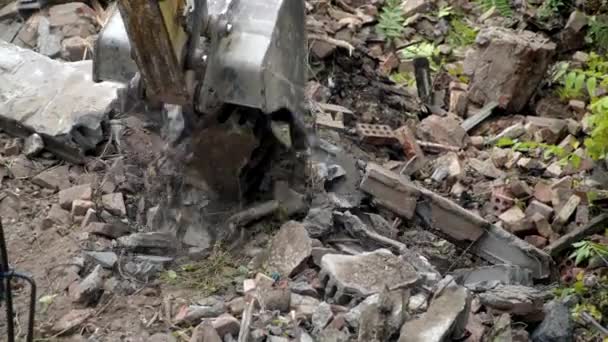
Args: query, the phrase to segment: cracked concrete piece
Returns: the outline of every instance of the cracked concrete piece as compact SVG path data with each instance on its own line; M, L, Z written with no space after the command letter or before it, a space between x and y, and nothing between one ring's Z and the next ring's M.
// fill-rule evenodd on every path
M433 300L426 313L415 319L408 321L402 326L400 335L399 342L441 342L449 340L450 335L462 324L466 324L469 312L470 300L468 291L463 287L452 284L443 289L437 298Z
M516 285L500 285L483 293L479 294L480 303L483 305L499 311L506 312L517 315L537 314L543 311L544 296L542 292L531 287Z
M476 57L475 69L469 88L469 97L474 103L484 104L495 101L509 112L518 112L526 105L544 76L555 52L556 44L538 34L528 31L519 32L507 29L495 27L490 27L480 31L476 39L477 44L479 48Z
M385 249L379 249L375 251L363 253L355 256L348 255L328 254L322 257L320 278L326 285L326 293L340 301L345 297L366 297L379 292L386 286L414 284L418 280L418 276L413 266Z
M413 217L419 192L416 189L407 179L376 164L368 163L365 176L360 185L360 189L369 194L374 196L374 200L383 206L408 219Z
M472 290L483 288L490 288L499 284L512 285L510 284L530 286L533 285L532 275L530 270L514 265L499 264L490 266L467 269L458 269L453 272L453 275L457 282Z
M0 126L10 134L25 137L37 132L42 138L48 150L69 161L78 163L83 161L82 152L94 148L103 138L101 124L113 106L117 90L122 85L106 82L96 83L92 82L92 61L65 63L48 58L33 51L22 49L12 44L0 41Z
M268 263L269 270L278 272L283 276L289 277L303 262L311 256L312 248L312 242L303 224L295 221L289 221L283 225L272 241Z

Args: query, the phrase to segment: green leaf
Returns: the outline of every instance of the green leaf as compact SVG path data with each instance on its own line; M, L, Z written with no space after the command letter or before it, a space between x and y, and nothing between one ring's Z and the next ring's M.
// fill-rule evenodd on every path
M178 279L177 278L177 274L174 270L170 270L166 272L168 278L172 280Z
M499 147L509 147L513 146L516 142L512 139L508 137L502 137L496 142L496 146Z
M595 98L597 93L597 79L594 77L589 77L586 82L587 89L588 95L589 93L590 98Z

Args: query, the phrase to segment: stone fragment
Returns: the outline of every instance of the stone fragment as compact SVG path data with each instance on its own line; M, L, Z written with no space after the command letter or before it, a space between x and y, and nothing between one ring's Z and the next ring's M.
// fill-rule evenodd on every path
M468 102L467 92L465 91L455 89L450 91L449 112L458 116L463 117L466 115Z
M69 225L71 222L71 217L69 212L63 209L57 204L53 204L46 218L43 220L42 225L44 229L50 228L54 225Z
M455 270L452 274L457 283L462 284L469 289L475 291L485 290L494 287L499 284L508 285L516 285L533 286L533 279L530 270L514 265L500 264L496 265L466 269L461 269Z
M545 171L545 175L552 178L556 178L561 177L565 175L565 171L563 166L559 161L555 161L549 165Z
M453 184L462 178L464 173L458 155L454 152L448 152L436 159L433 163L434 167L434 171L431 177L434 181L438 182L447 181L447 184Z
M517 112L523 109L535 91L538 85L544 76L555 52L556 45L540 35L529 31L520 32L496 27L491 27L481 30L477 36L476 41L479 48L475 70L469 88L469 98L476 103L484 104L495 101L509 112ZM528 67L534 65L533 70Z
M116 216L122 217L126 216L126 209L124 201L123 193L113 193L111 194L107 194L102 196L102 203L105 209L112 214Z
M72 284L69 289L69 295L75 303L82 304L87 306L95 304L99 299L103 291L103 286L104 280L102 270L102 266L98 264L92 272L79 283Z
M532 200L528 205L526 209L525 216L528 218L532 218L535 214L539 214L544 218L547 220L550 220L552 215L554 211L553 208L541 202L536 200Z
M529 229L529 225L526 221L526 216L522 210L517 206L513 206L512 208L506 211L498 217L503 222L506 229L515 234L518 234Z
M83 184L66 189L59 191L59 202L62 208L67 210L71 210L72 204L75 200L85 200L90 201L92 197L92 189L91 184Z
M536 229L540 235L547 239L551 239L552 240L556 237L556 233L554 232L550 223L549 224L549 220L538 213L535 213L531 218L531 219L534 224Z
M185 305L180 308L178 312L174 318L174 324L181 326L198 324L202 319L207 318L213 318L217 317L221 315L225 312L224 303L222 302L218 302L211 305Z
M291 293L288 288L256 288L257 293L260 304L265 310L284 312L288 312L290 307Z
M542 236L536 235L529 235L524 238L524 240L537 248L542 249L546 246L548 242L547 239Z
M130 234L130 229L126 224L122 224L117 222L113 223L91 222L86 226L85 230L90 233L96 235L102 236L109 239L116 239L126 235Z
M472 167L475 171L484 176L492 179L496 179L505 177L505 173L497 168L491 160L487 159L483 161L475 158L470 158L468 161L470 167Z
M402 290L390 291L386 289L379 293L378 301L367 306L362 311L359 320L359 329L358 342L371 341L385 341L389 340L391 336L395 335L399 330L406 318L406 306L409 299L409 290Z
M585 205L579 205L576 211L575 222L577 226L584 226L588 224L590 220L589 206Z
M496 147L492 149L491 155L491 159L495 166L495 167L500 168L504 167L510 159L511 156L513 152L510 150L497 147Z
M80 226L81 228L85 228L89 226L92 222L98 222L99 220L97 213L94 209L90 208L91 209L88 209L86 213L80 222ZM77 217L74 217L75 224L76 223L78 223Z
M71 213L72 216L84 216L88 210L94 207L95 203L91 201L77 199L72 202L72 206Z
M524 123L519 122L515 124L506 128L489 141L489 143L494 144L503 138L507 138L512 140L516 139L520 137L526 133L526 129L523 124Z
M385 301L391 304L390 312L387 307L387 309L390 313L386 320L390 329L395 332L401 327L405 318L405 311L408 300L407 299L404 303L402 293L408 291L391 291ZM356 306L350 309L344 316L346 323L355 330L359 329L361 324L366 318L364 314L369 308L374 306L377 308L381 303L381 294L375 294L368 297ZM408 301L411 302L411 297Z
M346 255L328 254L323 256L320 277L331 291L335 287L334 297L339 301L353 297L365 297L381 291L386 286L390 287L400 284L412 284L417 281L418 277L416 272L412 265L397 257L387 250L380 249L373 252L367 252L356 256Z
M6 143L4 147L3 154L6 156L15 156L19 154L21 150L21 145L20 147L19 139L12 139Z
M176 338L170 334L166 333L156 333L149 337L148 340L150 342L177 342Z
M85 38L95 34L97 30L96 27L95 11L85 3L79 2L70 2L68 3L55 5L49 8L49 19L51 27L58 30L62 35L67 38L75 36L79 36Z
M531 196L533 192L529 185L524 181L518 179L514 179L510 181L509 186L509 190L514 196L518 198L522 198Z
M429 142L462 148L464 144L466 133L457 120L451 117L443 117L436 115L431 115L421 121L417 128L416 133L417 137L421 140Z
M273 191L274 199L279 202L279 206L282 211L288 216L289 216L304 212L307 210L307 206L304 200L304 195L297 192L290 188L288 182L284 181L276 181L274 187Z
M428 305L428 299L426 294L422 293L418 293L410 297L408 304L408 311L414 313L426 312Z
M315 288L310 284L307 281L303 280L305 281L300 281L290 282L289 287L291 292L294 293L305 296L308 296L318 298L319 294Z
M580 197L576 195L572 195L564 205L557 213L555 221L559 224L566 224L579 205L581 201Z
M312 323L315 331L320 331L324 329L329 323L333 318L333 313L329 304L323 301L315 310L312 316Z
M13 178L19 179L23 179L31 177L37 172L35 164L30 160L24 156L20 155L10 161L10 163L8 167L11 174Z
M290 302L290 310L295 311L297 315L301 315L308 320L310 320L320 302L319 300L313 297L299 295L292 292Z
M337 47L333 44L320 40L313 40L311 43L311 51L318 59L322 60L328 57L333 54Z
M118 259L116 253L112 252L104 252L86 251L85 254L90 257L99 265L104 268L108 269L112 269L116 263Z
M542 312L544 300L543 299L543 293L531 287L516 285L498 285L498 286L478 295L481 304L488 307L501 312L505 312L521 316L537 314Z
M526 119L527 122L526 127L529 132L541 133L542 142L546 142L548 144L557 144L560 140L564 138L567 131L567 127L568 123L566 120L553 118L531 116L527 116Z
M544 308L545 318L541 323L534 331L532 335L532 341L539 342L568 342L574 340L574 323L572 319L570 308L564 302L554 301L546 304Z
M563 119L571 118L572 114L567 105L565 104L557 97L548 96L541 99L536 103L535 110L536 114L540 117L552 118Z
M59 34L51 33L51 29L49 20L45 17L41 17L39 20L38 31L37 49L39 53L50 58L54 58L59 56L61 51L61 40L62 38Z
M60 333L64 334L68 334L78 327L79 327L91 317L95 314L96 310L94 309L73 309L60 318L52 327L52 332L56 334Z
M311 255L312 249L312 242L306 230L305 226L301 223L293 221L289 221L283 225L272 241L270 249L270 255L268 261L268 267L270 271L275 271L283 276L288 277L292 275Z
M23 152L27 157L31 158L37 156L44 148L44 142L42 138L38 134L34 133L27 138L25 140L23 148Z
M543 203L551 203L553 196L553 190L550 184L548 184L542 181L538 181L540 182L537 182L534 188L534 193L533 195L535 199Z
M80 61L86 59L87 55L86 54L89 44L86 39L78 36L75 36L64 39L61 44L61 56L64 60L69 61Z
M303 222L304 226L310 237L315 238L319 238L325 236L333 231L333 217L331 208L313 208L309 210L309 211Z
M71 185L68 174L68 166L59 166L44 171L35 176L32 180L33 183L41 187L53 190L61 190L69 188Z
M564 28L560 31L559 35L559 46L561 52L565 52L580 49L584 46L585 42L585 30L582 29L587 25L588 20L585 14L586 13L576 10L571 13L571 14Z
M519 167L525 170L530 171L541 171L546 169L547 168L546 164L537 159L524 157L518 160L517 165Z
M212 325L217 332L220 336L225 336L228 334L234 336L238 336L240 328L240 321L230 314L224 313L218 317L213 320Z
M118 245L124 247L129 251L138 252L149 254L155 254L152 252L156 252L160 255L166 255L168 251L174 251L178 244L176 239L171 233L151 232L149 233L137 233L121 237L117 239Z
M407 179L393 172L387 170L376 164L368 163L365 175L360 185L360 189L366 193L374 196L374 201L383 206L408 219L413 217L419 192L411 185Z
M512 169L519 161L522 157L524 155L520 152L516 152L514 153L513 153L510 160L505 164L505 168L508 169Z
M398 342L441 342L449 340L452 334L455 333L456 337L460 337L461 329L463 329L468 319L470 303L470 299L468 291L463 287L454 285L448 286L439 293L436 294L436 298L432 301L427 311L417 318L408 321L402 326L400 336Z

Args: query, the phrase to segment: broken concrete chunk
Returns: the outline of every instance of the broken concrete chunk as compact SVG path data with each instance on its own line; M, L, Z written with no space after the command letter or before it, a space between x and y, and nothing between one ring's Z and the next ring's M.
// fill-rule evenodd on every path
M333 318L333 313L329 304L323 301L315 310L312 316L312 323L315 331L320 331L324 329L330 322Z
M67 38L62 41L61 46L62 47L61 52L62 59L69 61L80 61L86 58L86 54L89 44L86 39L78 36Z
M519 285L498 285L498 286L485 292L479 294L478 296L482 305L502 312L506 312L517 315L529 315L541 313L543 309L544 297L543 293L533 288Z
M433 300L426 313L415 319L408 321L402 326L400 335L399 342L441 342L449 340L452 334L456 333L456 337L460 337L460 333L467 321L469 312L470 300L469 293L464 287L452 285L448 286L439 293L437 297Z
M269 270L277 272L283 276L288 277L292 275L311 255L312 249L312 242L303 224L295 221L289 221L283 225L272 241L270 249L270 255L268 261L268 266Z
M497 102L509 112L516 112L522 110L526 105L544 76L556 49L556 45L540 35L529 31L519 32L512 30L495 27L489 27L480 31L476 39L479 49L476 66L470 85L469 98L476 103L483 104L493 101ZM532 64L535 68L529 68Z
M156 251L160 253L159 255L166 255L168 251L174 251L178 245L176 238L172 234L156 232L149 233L137 233L121 237L117 240L119 245L131 251L152 254L151 252Z
M534 193L533 195L535 199L543 203L551 203L553 196L553 191L551 185L545 182L541 181L540 181L538 182L537 182L534 189Z
M319 300L313 297L299 295L291 292L290 306L290 310L294 310L297 315L301 315L307 318L307 319L311 319L313 314L320 302Z
M91 201L77 199L72 202L72 205L71 214L73 217L78 216L83 216L87 213L88 209L90 209L94 207L95 203Z
M568 124L566 120L560 119L543 117L531 116L527 116L526 119L527 123L526 128L531 132L541 133L542 140L548 144L556 144L564 138L567 131L567 126Z
M102 270L102 266L98 264L92 272L79 283L74 283L69 289L70 296L74 302L88 306L96 303L103 292L103 284L104 280Z
M309 210L309 211L303 223L307 231L309 236L313 238L317 238L325 236L330 233L333 229L333 217L331 208L313 208Z
M506 229L515 234L517 234L530 229L530 224L526 220L526 216L522 210L517 206L513 206L512 208L506 211L498 217L503 222Z
M122 217L126 216L126 209L124 201L123 194L121 193L113 193L111 194L107 194L102 196L102 202L105 209L112 214L116 216Z
M38 134L34 133L25 139L23 148L23 152L27 157L31 158L37 156L44 148L44 143L42 138Z
M233 336L238 336L240 328L240 321L233 316L227 313L223 313L218 317L213 320L212 325L217 332L220 336L226 336L227 334ZM206 340L203 341L206 342Z
M389 251L382 248L373 252L369 252L354 256L346 255L328 254L323 257L320 277L327 286L328 290L339 301L352 297L365 297L381 291L386 286L392 287L397 285L412 284L416 282L418 277L412 265L394 255Z
M82 216L82 221L80 222L80 226L81 228L85 228L90 225L90 223L99 221L99 219L95 210L91 208L89 208L83 218ZM75 224L76 223L78 223L78 218L80 217L74 217Z
M541 324L535 329L532 335L532 341L545 342L566 342L574 340L574 332L575 324L572 318L571 309L566 303L556 301L545 304L544 313L545 311L545 317Z
M3 81L0 85L0 93L4 95L4 100L0 104L0 119L3 129L11 134L26 137L34 133L44 137L53 137L52 147L49 141L45 141L46 149L71 162L79 163L83 161L82 152L92 148L103 139L101 124L114 104L116 92L122 85L106 82L96 83L92 82L91 61L65 63L47 58L33 51L25 50L0 40L0 55L4 56L0 63L0 68L4 70ZM31 72L34 66L38 72Z
M448 152L436 159L433 163L434 167L434 171L431 177L434 181L439 182L446 180L449 184L453 184L462 178L464 174L458 155L454 152Z
M540 117L554 118L561 119L566 119L572 117L572 114L566 104L562 103L562 101L557 97L548 96L541 99L537 102L535 109L536 114Z
M475 171L484 176L492 179L496 179L505 177L505 173L497 168L492 161L488 159L483 161L475 158L470 158L468 161L470 167L472 167Z
M10 173L14 178L19 179L23 179L31 177L37 172L37 168L35 164L30 160L22 155L20 155L15 158L11 160L8 166Z
M54 225L60 224L67 225L71 224L71 217L69 212L61 208L58 204L54 204L49 211L48 215L43 221L43 228L46 229L50 228Z
M417 137L421 140L440 144L462 148L464 145L464 139L466 135L466 131L461 126L457 120L451 117L443 117L436 115L430 115L430 116L422 120L418 126L416 132Z
M61 166L46 170L35 176L32 180L33 183L41 187L53 190L61 190L69 188L71 185L69 178L67 166Z
M111 239L116 239L123 236L128 235L130 231L129 227L125 224L121 224L117 222L113 223L91 222L86 226L85 230L90 233L96 235L102 236Z
M497 142L502 138L516 139L525 134L526 130L523 124L524 123L519 122L515 124L506 128L492 139L491 139L489 143L493 144Z
M581 201L580 197L576 195L572 195L568 200L558 212L556 216L556 223L563 224L567 223L570 218L577 208Z
M92 197L92 189L91 184L86 184L82 185L76 186L66 189L59 191L59 202L62 208L67 210L71 210L72 204L75 200L85 200L90 201Z
M104 268L108 269L112 269L118 260L118 256L113 252L104 252L86 251L85 254L90 257L99 265Z
M527 218L533 218L535 214L540 214L541 216L547 220L550 220L552 215L554 211L553 208L541 202L536 200L532 200L527 206L525 214Z
M418 191L403 177L393 172L387 170L376 164L369 163L366 169L366 173L360 185L360 189L373 196L375 201L379 204L410 220L413 217L416 206L416 202L418 197Z
M211 305L191 305L189 306L185 305L180 308L174 319L174 324L181 326L184 325L189 325L196 324L204 318L212 318L217 317L224 313L225 310L223 302L218 302Z
M530 270L514 265L499 264L497 265L467 269L459 269L454 271L452 275L458 283L474 291L477 291L494 287L499 284L508 285L516 285L533 286L533 281L532 274Z

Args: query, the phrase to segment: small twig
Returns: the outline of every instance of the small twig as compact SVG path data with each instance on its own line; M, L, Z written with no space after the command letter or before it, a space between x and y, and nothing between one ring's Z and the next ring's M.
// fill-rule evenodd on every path
M309 34L308 37L309 39L323 41L330 44L343 48L349 51L349 55L353 55L352 54L355 49L355 47L351 44L345 41L332 38L328 36L324 36L315 34Z

